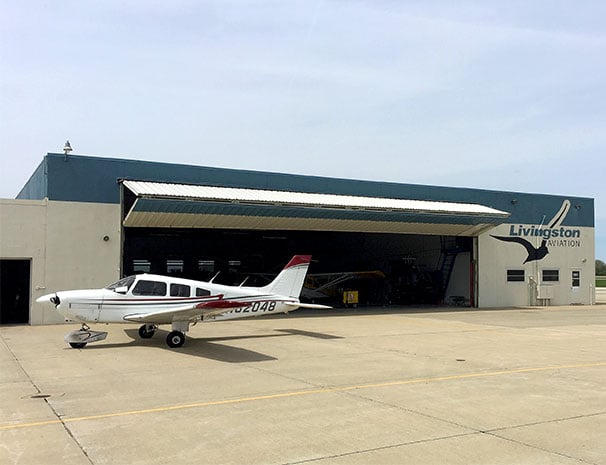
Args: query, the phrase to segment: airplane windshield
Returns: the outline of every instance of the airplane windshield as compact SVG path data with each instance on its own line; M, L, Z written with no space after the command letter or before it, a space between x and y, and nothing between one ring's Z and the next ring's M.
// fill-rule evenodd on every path
M125 287L128 289L131 287L135 280L135 276L131 276L124 278L106 287L106 289L110 290L114 290L121 287Z

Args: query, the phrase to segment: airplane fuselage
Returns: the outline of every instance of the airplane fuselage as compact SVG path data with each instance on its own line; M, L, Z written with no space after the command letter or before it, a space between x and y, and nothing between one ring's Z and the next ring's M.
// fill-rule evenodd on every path
M283 313L296 309L293 305L299 299L260 292L259 288L226 286L218 284L150 274L142 274L134 277L129 286L121 286L98 289L66 291L60 291L54 294L58 299L57 311L66 319L90 323L128 323L130 315L142 313L157 314L152 319L154 324L171 324L174 317L162 318L162 312L189 305L202 307L215 305L220 301L230 300L232 306L199 317L198 321L215 321L256 316L273 313ZM234 307L234 301L239 305Z

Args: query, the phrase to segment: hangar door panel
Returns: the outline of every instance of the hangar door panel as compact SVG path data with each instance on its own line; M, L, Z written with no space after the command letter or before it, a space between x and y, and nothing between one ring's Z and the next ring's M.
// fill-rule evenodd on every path
M128 227L235 229L364 232L404 234L422 234L452 236L476 236L509 218L509 213L478 204L333 194L210 186L206 185L190 185L122 180L123 226Z

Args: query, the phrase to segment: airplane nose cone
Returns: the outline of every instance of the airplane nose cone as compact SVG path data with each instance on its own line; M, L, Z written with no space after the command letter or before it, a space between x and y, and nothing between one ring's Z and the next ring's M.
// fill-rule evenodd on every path
M40 303L44 303L51 302L51 298L55 297L55 294L53 293L51 294L47 294L40 297L36 299L36 302Z
M36 299L36 302L41 303L51 303L57 306L60 304L60 300L56 292L51 294L47 294L40 297Z

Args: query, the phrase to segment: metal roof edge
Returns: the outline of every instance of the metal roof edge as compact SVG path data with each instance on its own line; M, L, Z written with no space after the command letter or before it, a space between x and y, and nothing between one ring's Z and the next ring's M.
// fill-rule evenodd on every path
M226 187L127 180L121 180L123 184L136 195L145 198L157 198L181 200L223 202L233 202L264 205L269 204L279 204L293 206L378 211L402 211L429 212L436 214L456 215L461 214L499 217L505 219L509 217L511 213L476 203L453 202L395 198L372 196L362 196L284 191L269 189L226 188Z

